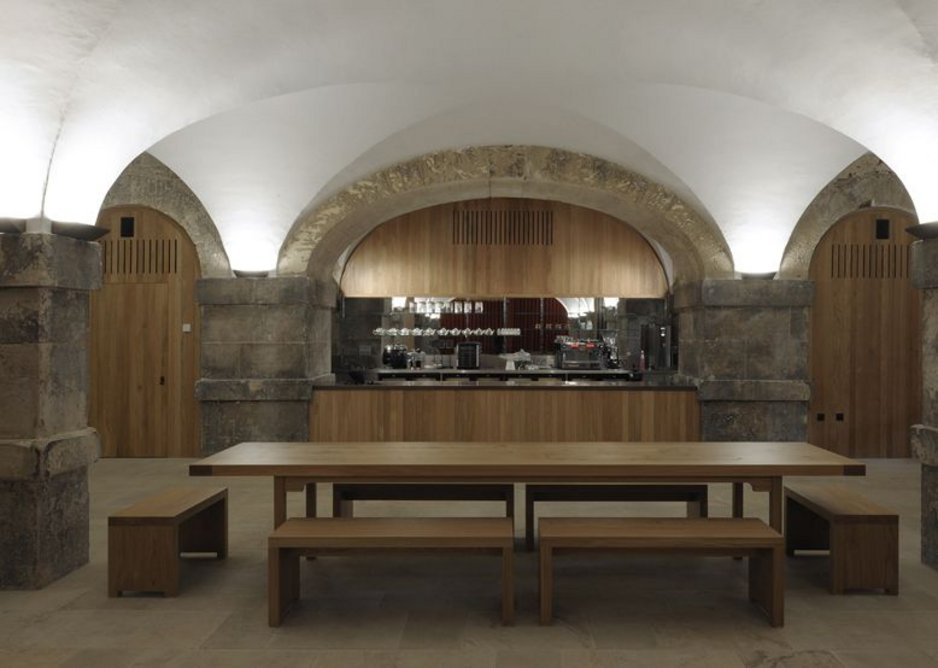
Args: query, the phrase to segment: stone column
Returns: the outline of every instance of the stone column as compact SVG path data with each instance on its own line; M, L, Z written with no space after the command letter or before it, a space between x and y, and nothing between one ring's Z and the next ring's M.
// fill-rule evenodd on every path
M701 413L701 435L703 440L767 441L772 440L806 440L807 403L810 396L807 363L808 341L808 315L813 297L813 284L807 281L744 279L740 280L709 280L680 287L675 291L674 304L678 317L680 342L679 373L697 382Z
M923 385L922 408L922 424L912 425L911 436L912 451L922 462L921 492L922 496L921 523L922 544L921 560L933 568L938 568L938 239L928 239L912 243L912 276L914 285L922 290L922 375Z
M46 234L0 235L0 466L0 588L32 589L41 587L89 562L89 513L88 468L98 455L101 446L96 431L88 427L87 397L88 377L89 291L100 288L101 276L100 246L94 243Z
M309 400L314 379L329 376L331 364L331 325L335 291L314 284L306 277L265 278L203 279L198 286L202 328L201 359L201 378L195 387L202 411L202 452L209 455L244 440L274 441L308 441Z

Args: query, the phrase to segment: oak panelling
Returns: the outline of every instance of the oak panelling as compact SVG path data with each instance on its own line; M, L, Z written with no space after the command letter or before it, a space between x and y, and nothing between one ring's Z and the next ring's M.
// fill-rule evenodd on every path
M451 203L409 213L382 224L363 239L347 261L340 285L345 295L352 297L377 297L391 295L451 295L471 297L531 297L540 295L647 297L661 298L669 288L660 260L648 242L627 224L597 211L558 202L505 198Z
M201 273L195 247L181 229L167 216L145 207L119 207L103 211L97 224L112 231L102 240L103 288L91 298L91 334L90 357L91 383L89 421L102 435L102 455L128 457L171 457L199 455L199 406L193 391L199 370L199 321L194 286ZM120 218L134 217L134 238L120 238ZM183 333L183 323L191 324L191 332Z
M529 389L474 389L435 387L424 389L367 388L350 390L315 390L310 405L310 440L315 441L699 441L699 409L695 390Z
M921 323L919 295L909 280L909 245L914 239L903 230L916 222L906 213L883 208L861 210L843 219L827 233L815 251L809 275L815 283L815 302L812 311L810 362L812 385L808 433L809 440L833 451L856 457L909 457L909 426L921 420ZM876 239L876 220L889 220L890 236L886 239Z

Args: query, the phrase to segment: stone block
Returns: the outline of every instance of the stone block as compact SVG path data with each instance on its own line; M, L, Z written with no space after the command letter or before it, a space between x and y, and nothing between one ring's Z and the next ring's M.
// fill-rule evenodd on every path
M28 233L19 235L0 235L0 287L57 287L88 291L101 288L101 249L98 243L81 241L57 235Z
M307 441L309 436L308 425L309 424L308 401L237 401L233 402L206 402L202 404L202 450L205 455L217 452L243 441Z
M83 467L48 477L24 480L0 480L0 589L39 589L88 562L89 556L89 501L87 468Z
M701 401L701 433L703 441L805 441L807 432L807 402L767 401Z
M37 344L0 344L0 417L0 438L32 438L35 434L39 422L40 410L41 355Z
M225 305L304 304L310 304L314 297L310 280L304 276L289 276L287 277L253 278L213 278L200 280L197 285L197 299L200 304Z
M202 377L209 379L233 379L242 377L241 362L241 353L242 343L207 343L203 342L201 346L200 367Z
M295 305L277 304L273 305L205 305L201 306L202 326L202 341L206 343L220 343L301 342L306 340L306 308L299 308Z
M922 349L923 389L922 421L926 424L938 425L938 289L924 289L922 297Z
M47 288L1 288L0 293L0 343L28 343L82 341L87 338L89 317L88 292Z
M924 464L921 469L921 561L930 567L938 569L938 467Z
M701 382L698 391L698 397L701 402L707 401L768 402L778 401L783 402L807 402L810 397L810 387L806 382L796 381L762 380L715 380Z
M701 290L701 302L707 306L745 306L768 307L810 306L813 302L813 283L809 281L769 280L704 280Z
M197 398L203 402L208 401L232 402L243 401L303 401L308 400L311 394L311 382L309 378L297 379L242 379L218 380L200 379L196 384L195 393Z
M938 288L938 239L916 240L911 246L911 276L913 285L920 289Z
M306 346L301 343L279 343L275 344L241 344L241 369L242 377L249 378L307 378Z
M332 347L330 341L314 341L309 343L307 357L307 371L310 377L314 377L331 372L332 368Z

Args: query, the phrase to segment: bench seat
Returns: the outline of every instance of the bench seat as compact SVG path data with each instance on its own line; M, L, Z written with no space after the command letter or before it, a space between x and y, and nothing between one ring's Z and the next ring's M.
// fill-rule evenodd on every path
M842 594L849 589L881 589L892 595L898 595L898 515L893 511L872 502L846 487L838 485L800 487L785 486L786 521L786 552L791 556L798 550L828 550L830 566L829 588L832 594Z
M291 604L299 599L300 557L356 551L486 551L500 554L502 558L502 623L512 624L514 613L513 553L513 525L510 518L292 518L277 527L268 538L268 597L270 626L279 626Z
M784 538L759 519L712 518L544 518L540 521L539 562L540 618L541 624L550 624L553 614L553 558L559 552L586 551L596 550L653 553L749 557L749 598L765 611L772 626L782 626L784 622Z
M674 501L687 503L687 517L708 517L708 488L706 484L529 484L525 486L525 544L528 551L533 551L535 540L535 504L541 502L559 502L646 501L663 502Z
M228 547L228 490L224 488L186 488L169 489L146 498L108 517L108 595L115 598L125 591L161 592L168 597L178 595L181 553L215 553L218 559L225 559Z

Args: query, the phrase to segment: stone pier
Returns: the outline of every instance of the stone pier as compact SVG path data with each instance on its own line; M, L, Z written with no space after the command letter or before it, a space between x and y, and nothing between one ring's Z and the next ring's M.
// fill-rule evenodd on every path
M912 452L922 461L922 508L921 512L922 562L938 569L938 239L929 239L912 243L912 272L913 284L922 290L922 376L923 383L922 423L912 427L911 442Z
M88 468L101 450L97 432L87 426L89 293L101 286L101 265L99 244L51 235L33 233L18 235L0 234L0 442L0 588L25 589L41 588L89 561L89 513Z
M709 280L680 287L675 291L674 306L678 314L680 342L680 374L698 383L701 412L701 439L709 441L732 440L744 441L806 440L807 408L810 395L807 362L808 340L808 316L813 298L813 284L807 281L744 279L740 280Z
M202 407L202 453L209 454L246 440L275 441L308 441L309 403L313 379L331 374L331 329L335 298L334 291L317 285L305 277L205 279L199 282L198 291L202 327L201 376L195 391Z

